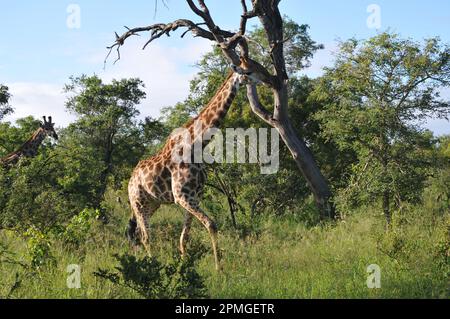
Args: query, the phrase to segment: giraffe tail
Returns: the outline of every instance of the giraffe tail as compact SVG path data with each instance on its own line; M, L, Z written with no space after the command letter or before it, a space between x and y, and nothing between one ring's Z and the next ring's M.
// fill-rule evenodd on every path
M126 232L126 236L130 242L131 242L135 245L137 245L139 241L138 242L137 231L137 222L135 217L132 217L129 221L128 226Z

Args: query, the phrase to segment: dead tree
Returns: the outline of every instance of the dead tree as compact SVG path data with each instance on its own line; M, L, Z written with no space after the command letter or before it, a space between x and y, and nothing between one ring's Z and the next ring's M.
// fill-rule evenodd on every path
M116 61L120 59L120 49L129 37L139 35L143 32L150 32L150 37L143 47L144 50L151 42L180 28L186 29L180 37L184 37L189 31L193 36L207 39L214 42L218 45L229 62L236 66L244 66L255 77L272 90L274 101L274 111L270 112L259 100L256 83L247 83L247 95L252 111L265 122L276 129L291 153L301 172L308 184L313 194L322 218L335 218L335 212L331 191L327 181L321 172L310 149L302 138L295 131L288 114L288 78L284 53L283 20L278 6L281 0L252 0L252 6L250 11L245 0L240 0L243 12L241 18L239 30L235 32L226 31L216 25L204 0L197 0L197 4L192 0L186 0L191 10L202 20L199 24L187 19L180 19L170 23L160 23L144 27L130 28L126 27L128 31L120 36L116 33L116 41L109 49L108 57L114 48L118 56ZM273 70L269 70L250 57L246 37L245 37L247 21L257 17L263 25L269 44Z

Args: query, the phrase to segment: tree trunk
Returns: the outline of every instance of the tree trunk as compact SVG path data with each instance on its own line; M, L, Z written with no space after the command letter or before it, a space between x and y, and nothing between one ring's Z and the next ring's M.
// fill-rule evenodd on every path
M336 218L335 207L332 201L332 193L327 181L321 172L313 155L310 149L302 139L298 135L293 126L288 113L288 85L287 79L279 90L274 90L275 106L274 114L275 126L285 144L288 148L314 196L315 202L319 210L321 219Z
M310 149L302 139L298 137L289 119L286 119L276 128L285 144L287 146L313 194L317 206L320 212L321 219L332 218L336 218L334 205L332 202L332 193L325 178L322 174L318 166Z
M271 49L271 57L275 73L275 85L272 85L275 106L273 114L274 126L278 131L282 139L290 151L300 170L313 194L322 219L336 217L335 207L332 201L332 194L327 181L321 172L317 164L311 151L304 141L298 136L293 127L288 112L288 78L284 53L284 32L283 19L278 7L279 1L264 0L254 1L254 9L258 16L266 32Z
M314 197L321 219L332 218L336 218L335 206L332 200L332 193L327 181L321 172L317 164L311 151L304 141L298 136L292 124L288 114L288 96L287 81L283 81L279 89L273 89L274 97L274 111L273 116L262 106L259 100L255 85L247 85L247 94L253 112L278 131L283 141L291 153L301 173L304 177Z
M233 33L224 31L215 24L204 1L198 1L200 6L196 6L192 0L187 0L188 4L193 12L203 19L208 30L199 27L199 25L189 20L182 19L169 24L158 24L142 28L129 29L122 37L117 36L115 44L109 47L110 51L116 47L118 52L126 39L143 31L152 31L152 38L147 44L163 35L182 27L186 27L196 36L202 37L216 42L222 50L225 57L235 66L250 72L254 78L270 87L273 91L275 104L273 114L263 107L259 101L255 84L247 84L248 96L253 112L278 131L282 139L292 154L298 166L313 194L322 218L335 218L335 211L330 188L326 180L320 171L311 151L303 140L297 136L288 116L288 94L287 85L288 77L284 53L284 44L286 40L284 36L283 19L278 7L280 0L252 0L253 9L248 12L246 1L242 1L243 11L239 32ZM272 63L274 72L270 72L263 66L249 57L249 49L245 36L247 20L254 17L258 17L265 30L269 44ZM240 54L234 51L239 44Z

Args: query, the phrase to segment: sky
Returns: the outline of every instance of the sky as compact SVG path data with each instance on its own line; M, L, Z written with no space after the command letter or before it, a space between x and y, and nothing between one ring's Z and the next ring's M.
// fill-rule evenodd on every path
M2 39L0 43L0 82L9 86L12 97L11 103L16 112L6 119L12 121L28 115L39 117L43 115L52 115L58 126L65 126L75 119L73 115L66 112L64 104L67 97L63 92L63 85L69 82L69 76L90 75L96 74L107 82L114 78L140 77L146 85L147 98L139 107L142 117L149 116L158 117L162 107L173 105L187 97L189 90L189 82L197 72L195 64L211 47L210 42L187 35L183 40L178 37L182 32L173 33L170 38L163 37L149 45L144 52L142 47L146 40L145 36L131 38L122 49L121 60L114 64L114 54L104 66L108 46L114 42L114 30L120 34L124 32L124 26L134 27L186 18L198 21L184 0L166 0L167 8L160 1L155 14L155 2L151 0L132 0L122 1L100 0L70 0L11 1L1 0L0 23ZM450 43L450 1L446 0L340 0L282 0L280 6L282 13L299 23L309 25L311 37L316 41L325 45L325 49L316 54L309 68L301 72L312 77L321 76L323 67L331 65L338 41L353 37L364 39L386 30L397 32L403 37L410 37L416 40L438 36L445 42ZM234 30L238 28L241 11L240 0L208 0L207 4L216 23L224 29ZM443 120L429 120L426 126L438 135L450 133L450 122ZM450 99L450 89L442 93L443 97ZM257 25L257 20L251 20L250 26Z

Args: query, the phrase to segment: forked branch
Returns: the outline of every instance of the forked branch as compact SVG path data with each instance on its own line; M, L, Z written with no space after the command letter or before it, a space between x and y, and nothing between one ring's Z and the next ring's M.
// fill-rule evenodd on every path
M168 24L157 24L146 27L130 29L121 36L116 34L116 41L110 48L108 56L115 47L120 60L120 48L130 36L138 35L142 32L150 32L150 38L146 43L144 48L150 43L163 35L167 35L181 27L187 28L182 37L190 31L194 36L205 38L216 43L226 58L233 64L243 69L254 80L261 81L272 89L274 100L274 108L271 112L261 104L255 84L251 83L247 84L247 95L253 112L279 132L282 139L289 150L312 192L321 216L323 218L336 216L330 188L327 181L320 170L311 151L305 141L298 136L289 117L288 108L288 77L284 53L284 44L283 19L278 7L280 0L252 0L252 11L248 10L246 0L240 0L242 12L239 28L237 32L224 31L216 25L204 0L197 0L198 6L191 0L186 0L192 11L202 19L203 23L195 23L190 20L181 19ZM259 63L249 57L249 49L245 35L248 20L257 16L265 31L269 45L269 52L273 67L272 73Z
M212 33L208 31L200 26L206 23L195 23L190 20L184 19L180 19L170 23L166 24L160 23L144 27L137 27L131 29L125 26L128 31L120 36L115 32L116 38L115 43L107 48L110 50L105 60L106 61L109 57L113 49L116 48L118 56L115 62L120 61L120 49L125 43L128 38L132 36L140 36L140 33L145 32L150 32L150 38L143 47L144 50L153 40L160 38L162 35L170 36L170 32L175 31L182 27L187 28L187 30L181 35L182 39L186 34L186 33L190 32L196 37L201 37L209 40L214 41L215 39Z
M259 63L249 58L248 45L245 36L247 20L257 16L255 9L249 12L245 0L241 0L242 12L239 30L236 32L225 31L216 25L204 0L198 0L198 6L191 0L186 0L191 10L203 20L200 24L187 19L179 19L171 23L160 23L142 27L131 28L125 27L128 31L120 36L116 33L116 40L111 46L107 47L109 51L105 59L105 63L115 48L117 52L117 58L114 63L121 59L120 50L128 38L134 36L140 36L141 32L150 32L150 37L143 47L144 49L153 41L164 35L170 36L170 33L182 28L186 28L181 37L183 38L187 33L191 33L195 37L200 37L215 42L221 49L226 58L233 64L237 66L243 66L243 61L245 61L246 70L260 75L259 78L267 85L274 87L274 83L273 78L267 70ZM235 50L239 47L239 51Z

